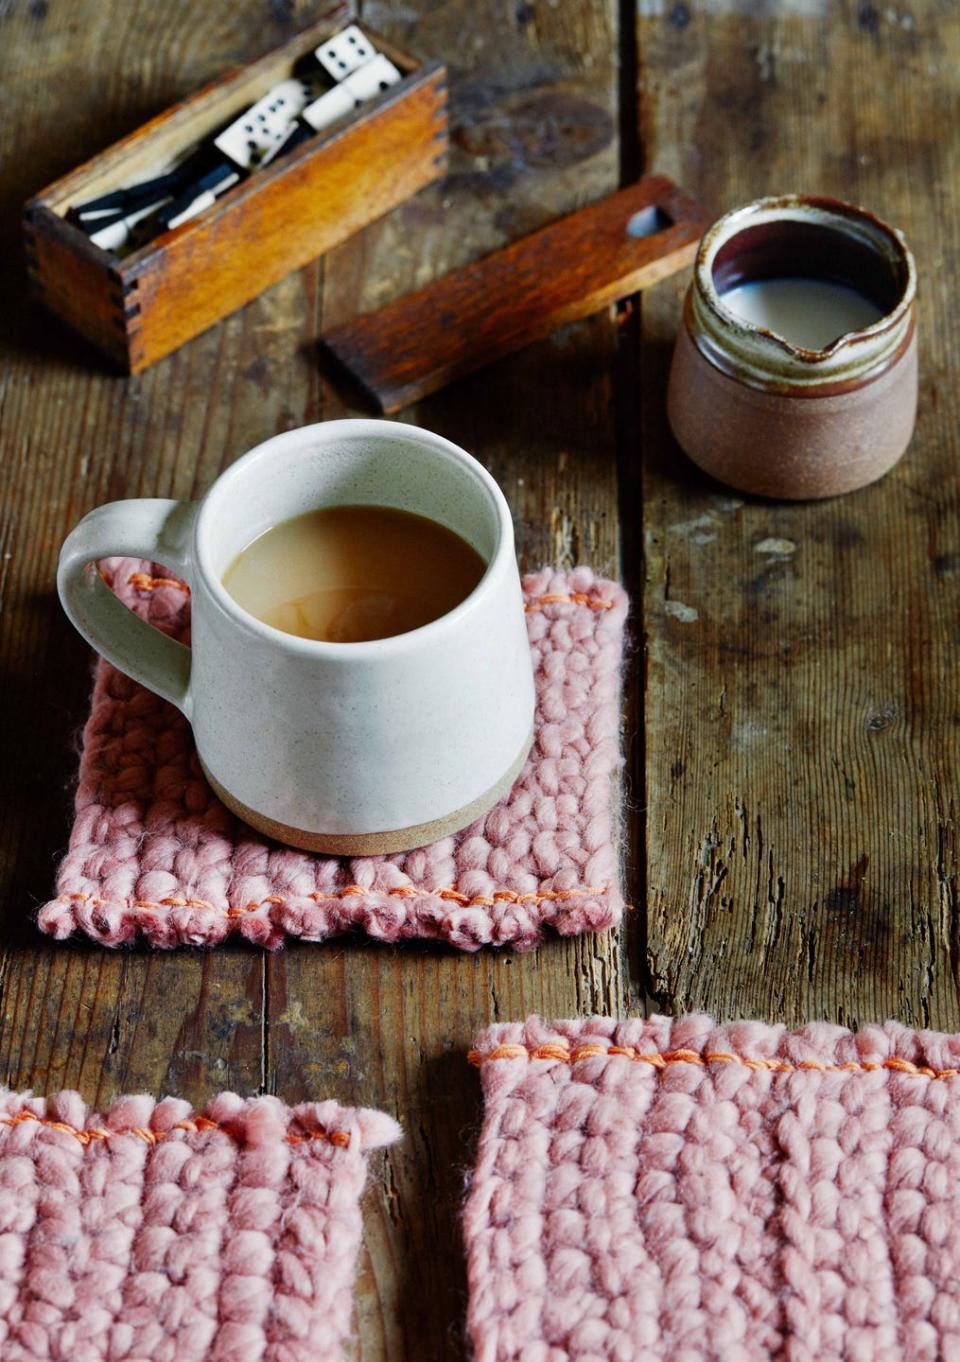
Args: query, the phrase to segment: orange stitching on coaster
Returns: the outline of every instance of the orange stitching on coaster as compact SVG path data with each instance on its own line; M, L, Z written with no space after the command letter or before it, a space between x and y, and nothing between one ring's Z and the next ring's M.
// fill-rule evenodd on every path
M175 1123L166 1130L156 1131L141 1127L135 1127L113 1130L101 1128L81 1129L68 1124L39 1116L32 1112L23 1111L12 1117L0 1119L0 1126L13 1127L27 1122L31 1122L73 1136L85 1147L96 1141L104 1141L119 1135L132 1135L151 1145L155 1145L165 1139L174 1131L200 1133L209 1130L219 1130L233 1137L234 1131L229 1124L219 1123L206 1117L196 1116ZM296 1145L313 1141L323 1141L340 1148L348 1148L351 1140L350 1132L336 1130L330 1131L320 1129L304 1134L286 1133L285 1142Z
M156 577L143 572L137 572L132 574L128 580L128 584L139 590L148 591L153 591L163 587L171 587L180 590L190 595L190 589L188 585L178 579L166 577Z
M613 608L615 603L609 600L592 597L585 593L574 592L567 594L560 593L546 594L538 597L534 597L525 603L524 607L527 612L538 612L544 605L566 603L583 605L594 610L608 610Z
M574 592L569 594L561 593L553 593L531 598L525 605L525 610L529 612L539 611L544 604L580 604L594 610L608 610L614 607L613 601L592 597L586 593ZM172 587L190 595L190 588L186 583L174 578L153 576L144 572L135 572L128 579L128 584L139 590L150 592L163 587Z
M884 1069L907 1075L942 1080L960 1076L960 1070L953 1068L938 1070L895 1056L876 1062L847 1061L841 1064L833 1064L815 1060L789 1061L771 1058L749 1058L725 1052L707 1052L702 1055L692 1050L684 1049L663 1053L638 1051L634 1047L606 1046L596 1043L584 1043L571 1050L562 1043L553 1042L535 1047L505 1043L485 1054L472 1049L468 1054L468 1061L477 1067L492 1060L529 1058L573 1063L590 1058L618 1056L659 1069L678 1063L707 1067L712 1064L735 1064L756 1071L783 1073L810 1071L825 1073L848 1073L873 1072Z
M405 885L381 889L366 889L357 885L349 885L341 889L327 892L316 891L306 896L318 903L333 899L385 895L407 899L425 899L434 898L454 902L463 907L491 907L503 902L521 905L560 901L582 895L602 895L608 893L608 887L584 886L567 889L524 893L502 889L494 891L492 895L470 897L450 887L428 891ZM251 901L242 907L234 906L223 909L206 900L194 898L172 897L156 900L110 901L82 892L58 895L57 902L66 903L74 901L89 902L93 908L117 908L127 910L154 911L166 908L192 908L219 912L231 920L255 912L266 905L285 906L286 900L283 896L271 895L259 902Z
M320 1130L303 1135L289 1134L285 1137L287 1142L294 1144L308 1143L312 1141L325 1141L341 1148L348 1148L350 1143L350 1133L339 1131L327 1132Z

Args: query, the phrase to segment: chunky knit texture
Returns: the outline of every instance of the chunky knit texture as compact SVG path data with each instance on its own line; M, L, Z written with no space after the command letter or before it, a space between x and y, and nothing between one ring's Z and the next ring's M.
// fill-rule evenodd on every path
M353 1275L361 1236L360 1198L369 1150L394 1142L400 1132L394 1120L378 1112L344 1109L331 1101L288 1109L274 1097L243 1100L223 1093L199 1116L180 1100L135 1096L119 1099L105 1116L90 1112L75 1092L45 1100L0 1091L0 1357L6 1362L336 1362L350 1329Z
M749 1021L718 1027L708 1018L613 1020L495 1025L476 1041L485 1101L482 1134L465 1217L470 1292L469 1327L477 1362L924 1362L960 1358L960 1037L912 1031L894 1023L851 1032L821 1023L796 1032Z
M233 933L274 948L288 935L316 941L354 927L386 942L413 937L441 938L467 951L488 944L534 947L546 923L563 935L603 929L618 922L622 909L613 836L613 778L619 764L619 676L627 598L622 588L582 567L566 574L545 570L525 580L525 602L538 694L534 751L510 795L485 817L455 837L403 855L347 860L290 850L265 839L230 814L213 794L199 767L188 723L175 709L101 660L97 666L91 713L84 732L74 828L57 879L57 897L40 911L40 927L60 940L78 931L105 945L120 946L142 933L154 946L214 945ZM188 642L190 594L158 565L112 558L101 569L119 597L158 627Z

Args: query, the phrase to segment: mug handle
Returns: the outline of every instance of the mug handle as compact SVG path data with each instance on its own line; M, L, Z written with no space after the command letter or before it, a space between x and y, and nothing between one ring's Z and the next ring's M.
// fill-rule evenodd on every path
M72 531L61 548L57 574L57 589L64 609L70 621L91 646L119 670L190 715L191 650L150 625L123 604L100 577L97 561L111 556L131 556L161 562L190 583L190 542L198 504L157 498L119 501L105 504L90 512Z

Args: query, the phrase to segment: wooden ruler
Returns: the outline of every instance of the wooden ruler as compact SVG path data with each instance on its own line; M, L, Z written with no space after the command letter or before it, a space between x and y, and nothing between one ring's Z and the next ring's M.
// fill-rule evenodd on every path
M664 176L650 176L388 305L329 331L321 338L328 352L358 381L383 412L390 413L550 333L559 326L594 313L673 274L692 261L705 225L698 203Z

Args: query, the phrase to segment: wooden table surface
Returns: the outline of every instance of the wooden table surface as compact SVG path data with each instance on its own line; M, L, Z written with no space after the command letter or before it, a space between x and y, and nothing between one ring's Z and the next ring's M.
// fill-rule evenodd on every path
M450 177L135 380L106 375L93 355L25 302L18 216L27 195L234 62L259 54L320 13L320 0L0 0L4 135L0 144L2 668L0 1080L44 1093L72 1086L97 1105L126 1090L177 1094L198 1103L220 1088L377 1105L400 1116L407 1136L379 1168L366 1202L366 1239L358 1290L356 1358L460 1359L465 1286L457 1213L479 1115L478 1080L463 1058L476 1029L498 1018L696 1009L796 1023L819 1017L851 1025L887 1017L948 1030L960 1026L958 847L960 497L957 377L960 13L950 0L737 2L578 0L367 0L360 17L417 53L451 65L453 152ZM906 230L920 265L922 362L919 428L908 458L878 486L834 502L794 506L754 502L710 484L681 457L664 424L664 382L685 279L660 285L637 305L574 326L403 414L473 450L499 480L514 508L523 566L583 561L628 583L635 607L626 696L625 887L635 908L623 930L519 955L373 946L351 939L264 954L246 947L166 954L51 945L32 926L67 836L77 736L89 692L90 655L61 615L52 589L58 543L81 515L103 500L144 494L194 498L242 451L280 430L348 412L320 370L316 334L607 192L647 167L671 174L716 213L763 193L813 189L861 201Z

